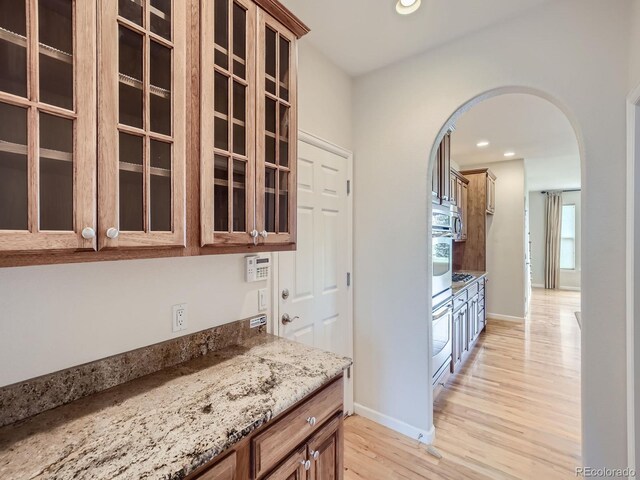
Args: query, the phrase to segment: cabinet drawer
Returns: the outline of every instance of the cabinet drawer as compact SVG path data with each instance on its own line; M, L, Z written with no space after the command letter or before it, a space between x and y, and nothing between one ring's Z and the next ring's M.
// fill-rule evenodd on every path
M479 285L478 282L475 282L475 283L468 287L468 298L471 298L478 293L479 289Z
M252 440L253 458L253 469L256 479L272 468L296 447L321 427L323 423L336 413L342 409L343 399L343 381L342 377L319 392L279 420ZM316 418L312 425L309 418Z
M453 303L453 311L455 312L465 305L467 302L468 297L467 296L467 292L466 290L454 298Z

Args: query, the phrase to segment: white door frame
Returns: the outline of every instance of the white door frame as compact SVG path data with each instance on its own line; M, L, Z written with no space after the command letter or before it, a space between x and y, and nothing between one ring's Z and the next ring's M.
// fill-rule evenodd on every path
M314 146L343 158L347 163L347 179L351 185L350 192L347 196L347 227L348 231L347 260L347 271L351 273L351 285L347 291L347 341L349 358L353 358L353 235L353 153L335 144L303 130L298 130L298 141ZM281 336L280 325L280 319L281 315L279 297L279 253L273 257L274 263L272 268L273 290L272 302L274 315L273 324L273 333ZM346 411L353 412L353 394L351 399L347 399L345 406ZM347 374L355 376L355 364Z
M628 466L632 469L636 469L636 417L640 412L636 412L635 400L635 349L640 348L635 339L635 313L640 307L640 299L636 299L635 277L640 273L640 266L636 266L635 244L636 238L635 231L640 225L640 212L635 207L636 201L635 186L640 184L640 85L627 97L627 179L626 192L627 207L626 254L627 258L626 279L626 285L627 351L627 414Z

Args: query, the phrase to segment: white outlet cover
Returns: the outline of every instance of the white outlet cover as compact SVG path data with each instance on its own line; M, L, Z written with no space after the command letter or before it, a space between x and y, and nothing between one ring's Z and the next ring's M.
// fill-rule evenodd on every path
M176 332L187 329L187 304L180 304L172 306L172 331Z

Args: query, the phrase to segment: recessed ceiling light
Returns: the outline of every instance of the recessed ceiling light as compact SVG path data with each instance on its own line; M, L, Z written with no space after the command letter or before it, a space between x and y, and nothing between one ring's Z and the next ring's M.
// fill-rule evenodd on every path
M506 157L511 157L515 155L515 152L509 151L510 152L505 152L504 155Z
M421 4L421 0L398 0L396 7L396 12L402 15L407 15L415 12L419 8Z
M482 148L489 146L490 142L485 140L484 140L477 143L477 147Z

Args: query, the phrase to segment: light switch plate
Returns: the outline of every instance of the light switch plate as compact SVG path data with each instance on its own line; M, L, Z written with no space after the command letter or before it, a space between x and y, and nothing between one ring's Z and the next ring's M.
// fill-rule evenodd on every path
M267 310L268 306L268 290L266 289L262 289L258 290L258 310L262 312Z
M172 331L176 332L187 329L187 304L180 304L172 306Z

